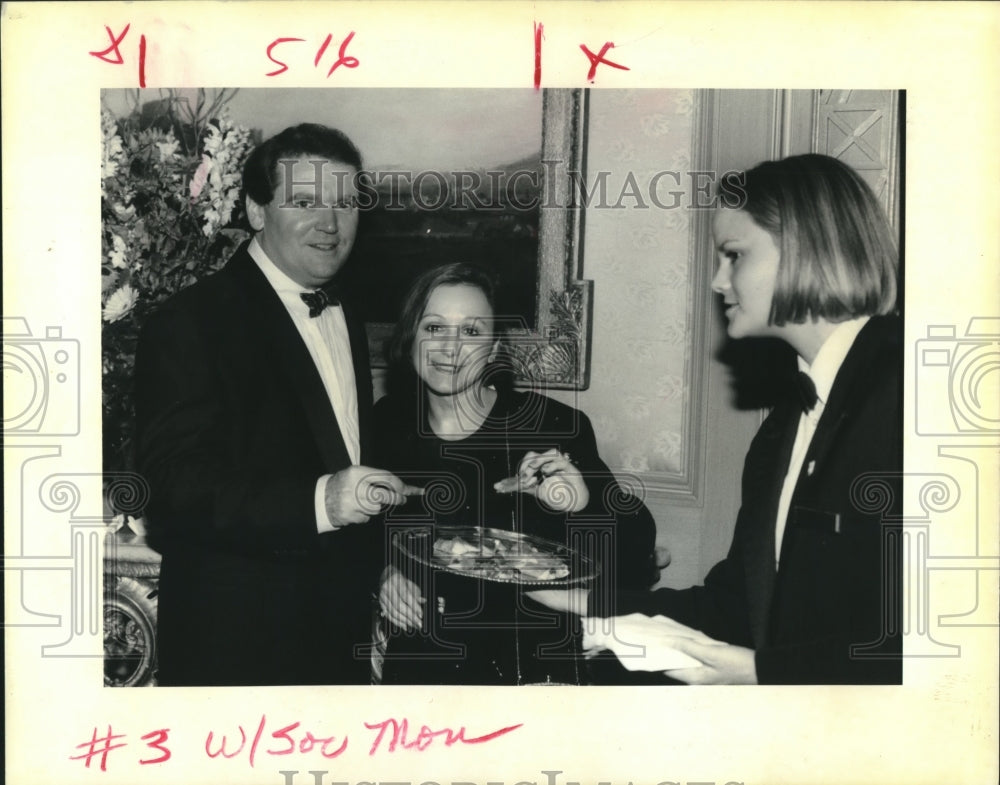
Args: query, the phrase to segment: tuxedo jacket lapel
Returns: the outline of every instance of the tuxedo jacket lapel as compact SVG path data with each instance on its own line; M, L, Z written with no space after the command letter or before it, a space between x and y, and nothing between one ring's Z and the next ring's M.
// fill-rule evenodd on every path
M795 508L801 504L803 492L822 471L823 464L856 407L861 405L868 393L859 373L873 361L872 348L885 345L881 335L872 340L873 332L880 332L879 319L874 319L859 335L840 368L811 441L793 492L782 547L789 542L788 530L796 525ZM797 431L801 411L796 403L786 402L779 405L772 416L776 430L780 432L772 459L773 473L770 484L770 495L761 507L761 517L767 536L760 536L760 543L767 542L767 550L755 554L754 564L761 605L751 599L751 609L755 640L766 641L776 576L774 552L775 546L774 529L779 501ZM762 569L765 564L770 564L770 571ZM765 571L770 580L764 580Z
M776 577L775 542L775 522L784 478L790 459L795 439L798 415L795 407L781 405L762 426L756 443L759 451L748 464L749 473L744 479L744 506L755 518L756 530L745 542L745 564L747 584L747 597L750 625L754 641L759 645L766 641ZM746 505L746 498L756 499L750 506Z
M373 390L367 334L363 322L357 319L352 308L345 303L343 307L348 330L356 383L360 441L361 464L365 465L369 463L370 437L372 430L371 423L373 407Z
M334 472L351 463L336 417L320 375L306 346L285 307L249 254L245 252L235 254L229 266L246 293L255 317L261 343L261 359L274 357L283 374L301 402L312 436L329 471ZM355 349L355 341L352 335L352 355ZM358 362L355 354L356 376ZM361 406L359 393L359 411Z
M810 476L821 472L825 461L831 450L837 443L838 435L845 430L851 418L855 416L872 392L866 382L866 371L887 359L879 356L893 348L889 340L892 317L873 317L859 334L841 366L831 388L830 394L810 445L797 485L796 497L799 488Z

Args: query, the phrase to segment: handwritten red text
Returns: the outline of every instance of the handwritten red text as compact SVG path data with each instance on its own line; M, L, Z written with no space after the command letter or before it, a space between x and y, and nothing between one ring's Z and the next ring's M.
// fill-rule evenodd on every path
M109 724L105 735L98 736L98 728L94 728L91 739L75 746L79 749L87 748L83 754L70 756L70 760L83 760L86 768L90 768L93 759L100 757L100 771L106 771L108 755L113 750L127 747L126 734L115 734ZM171 758L171 752L164 745L169 735L169 729L165 728L152 731L141 737L147 746L161 753L158 757L139 760L140 765L156 764L165 762Z
M369 750L369 756L375 755L386 741L385 751L392 753L399 749L415 749L421 751L425 750L437 741L448 747L458 743L467 744L477 744L490 741L520 728L522 724L511 725L475 738L466 738L466 729L463 725L457 731L450 728L434 730L426 725L421 725L415 737L410 738L409 720L388 719L379 723L365 723L366 728L377 732Z
M598 65L604 65L621 70L630 70L627 66L611 61L604 56L616 45L612 42L608 41L603 44L598 53L594 54L585 44L580 44L579 47L588 59L590 64L587 73L587 80L592 83L595 81ZM533 81L534 89L540 89L542 79L542 42L544 38L544 24L536 21L533 25L534 35L534 58Z
M280 67L265 74L270 78L281 74L289 70L289 65L275 56L275 49L286 44L305 42L306 39L295 37L279 37L271 42L266 48L266 56L272 62ZM328 79L338 67L356 68L361 64L357 57L347 55L347 48L356 33L352 31L341 41L338 52L338 57L330 67L327 73ZM317 51L313 61L313 66L318 67L333 39L333 34L328 34Z
M111 44L105 50L90 51L89 54L111 65L124 65L124 58L119 47L130 30L130 24L127 24L121 32L116 36L109 26L104 26ZM139 38L138 53L138 81L141 88L146 88L145 66L146 58L146 36L142 33Z
M270 738L283 743L263 750L266 755L279 756L291 754L295 752L303 753L318 752L323 758L330 759L336 758L346 750L348 745L347 735L338 743L336 735L319 736L310 731L300 731L301 723L296 721L271 732ZM248 763L251 767L255 766L258 751L267 726L267 717L263 714L254 731L252 741L247 749L248 733L241 724L237 726L239 737L224 735L218 737L214 731L209 731L205 743L205 752L209 758L223 757L228 759L235 758L245 751Z

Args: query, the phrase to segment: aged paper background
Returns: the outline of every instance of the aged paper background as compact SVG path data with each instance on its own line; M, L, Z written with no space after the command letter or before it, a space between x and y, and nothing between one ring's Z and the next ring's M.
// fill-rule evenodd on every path
M7 781L11 783L284 783L283 770L299 772L293 782L656 782L835 783L995 782L997 778L997 419L986 416L971 433L919 432L915 406L946 409L963 393L920 357L929 328L955 327L955 345L985 352L974 403L988 413L996 394L1000 249L1000 90L1000 8L990 4L604 3L235 3L51 4L9 3L3 7L3 205L4 317L25 317L37 339L52 325L79 350L79 433L45 439L5 438L6 724ZM102 690L99 630L69 646L71 603L85 602L71 581L69 524L39 502L48 474L77 475L82 497L73 520L100 524L99 89L136 86L138 38L147 37L147 86L531 86L534 21L545 23L542 86L585 86L588 63L578 47L616 43L608 56L631 69L599 68L594 87L890 88L907 90L906 189L907 424L908 515L917 523L910 556L906 686L899 688L750 688L518 690L371 688L212 690ZM240 724L252 738L263 714L274 729L301 721L301 730L352 739L347 752L331 761L312 753L222 760L204 754L206 731L237 736ZM465 726L470 737L521 722L524 728L488 744L367 754L372 735L362 723L404 718L438 729ZM301 37L311 53L332 32L330 55L349 30L356 33L349 51L361 64L331 75L301 54L287 73L269 80L265 47L277 37ZM126 746L108 754L107 770L72 759L81 744L110 726ZM105 24L117 35L128 24L119 67L87 55L109 45ZM139 739L156 729L169 729L170 761L140 765L159 754ZM20 601L50 617L24 622ZM33 469L30 457L48 457L44 471Z

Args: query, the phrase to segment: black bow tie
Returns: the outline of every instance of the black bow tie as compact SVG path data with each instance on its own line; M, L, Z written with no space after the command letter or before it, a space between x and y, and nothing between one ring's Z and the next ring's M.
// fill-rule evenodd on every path
M812 411L818 401L818 397L815 385L810 376L804 372L799 371L797 377L797 387L803 409L806 412Z
M326 307L331 306L336 306L340 304L340 300L335 289L331 284L324 288L315 290L311 292L304 292L299 295L309 309L309 316L313 318L319 316Z

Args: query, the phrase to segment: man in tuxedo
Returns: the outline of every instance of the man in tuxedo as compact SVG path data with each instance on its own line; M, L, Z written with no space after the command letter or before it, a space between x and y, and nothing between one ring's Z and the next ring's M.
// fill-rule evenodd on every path
M351 251L358 224L357 188L362 156L341 131L307 123L283 131L254 149L244 168L245 206L254 237L236 251L223 269L174 296L147 321L140 338L135 371L137 465L151 487L147 516L150 544L162 554L158 604L159 682L164 685L248 685L368 683L372 593L382 568L381 537L367 522L383 508L417 492L392 475L366 467L372 392L365 331L330 285Z

